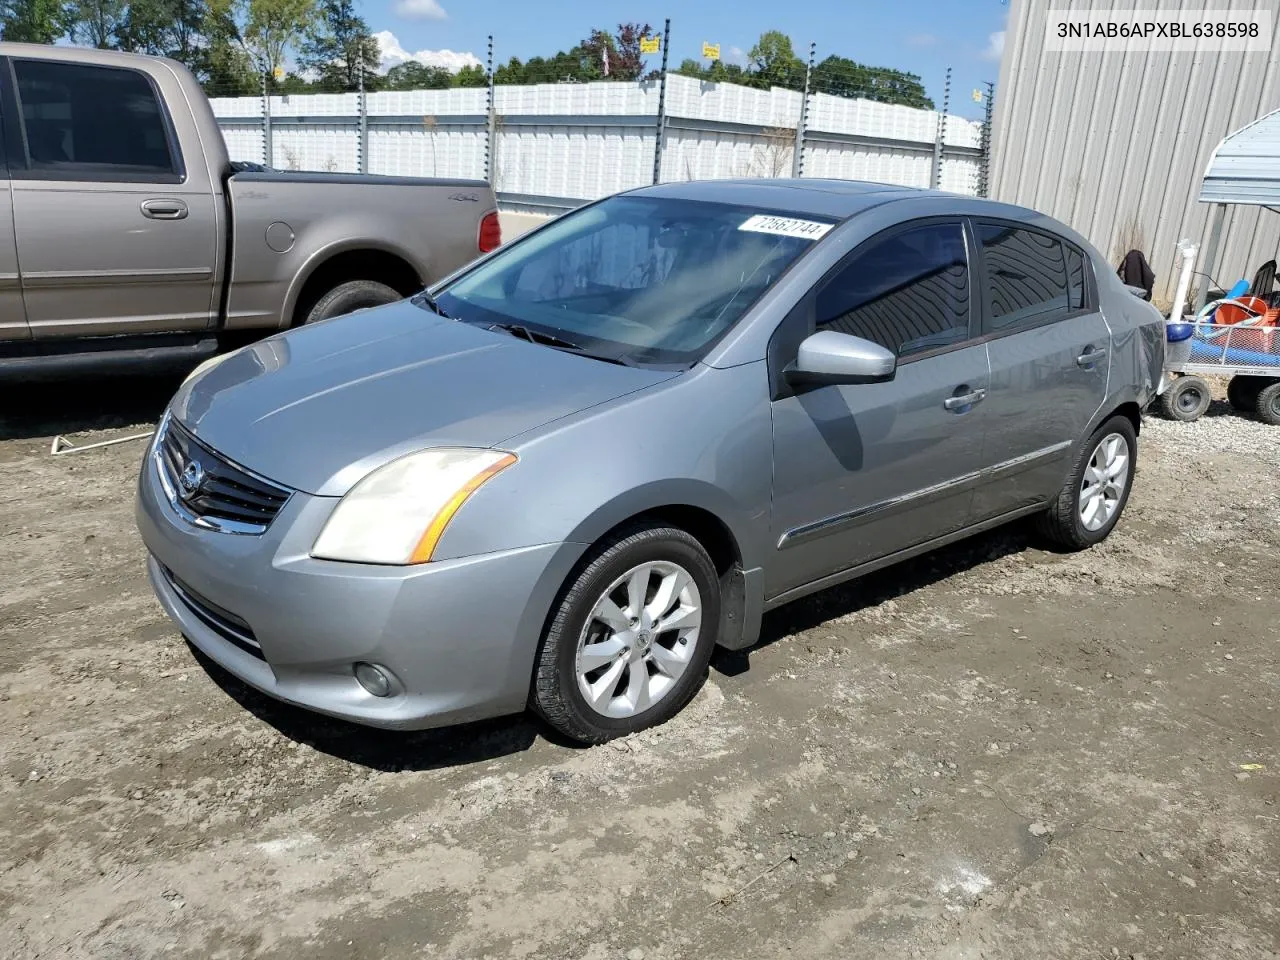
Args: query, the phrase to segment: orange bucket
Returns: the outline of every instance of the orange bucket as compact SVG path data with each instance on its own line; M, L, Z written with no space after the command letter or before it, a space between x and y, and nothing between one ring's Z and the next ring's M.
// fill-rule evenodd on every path
M1237 303L1225 304L1217 308L1212 322L1216 325L1233 325L1264 314L1268 312L1268 303L1260 297L1248 296L1236 298ZM1251 308L1247 311L1244 307Z

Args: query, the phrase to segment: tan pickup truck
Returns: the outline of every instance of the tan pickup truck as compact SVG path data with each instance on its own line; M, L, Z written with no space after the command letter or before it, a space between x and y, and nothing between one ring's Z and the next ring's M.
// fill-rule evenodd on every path
M198 359L217 350L218 339L310 322L407 297L501 243L493 192L483 181L286 172L231 162L209 103L191 72L175 61L105 51L0 43L0 377L60 376L83 370Z

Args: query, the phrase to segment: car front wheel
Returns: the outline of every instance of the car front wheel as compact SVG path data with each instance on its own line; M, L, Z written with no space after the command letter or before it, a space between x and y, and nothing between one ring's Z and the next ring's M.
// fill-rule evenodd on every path
M1129 497L1137 462L1137 437L1133 424L1125 416L1114 416L1099 427L1082 447L1074 467L1056 500L1041 518L1041 530L1050 540L1070 550L1084 549L1104 540L1116 525Z
M682 709L701 686L715 641L720 615L719 580L712 561L698 541L683 530L660 526L635 527L596 550L565 590L544 637L535 669L531 706L558 732L583 743L599 743L665 722Z

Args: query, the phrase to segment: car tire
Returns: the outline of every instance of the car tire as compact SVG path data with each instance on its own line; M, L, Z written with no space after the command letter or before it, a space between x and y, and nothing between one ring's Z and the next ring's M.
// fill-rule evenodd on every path
M1135 428L1126 416L1114 416L1099 427L1082 447L1064 486L1048 510L1039 519L1040 532L1057 545L1073 551L1088 548L1104 540L1114 528L1127 504L1137 463L1137 438ZM1122 454L1125 458L1122 464L1114 460L1114 454ZM1090 511L1091 502L1103 515ZM1123 446L1120 450L1115 447L1116 440Z
M366 309L396 302L404 298L398 291L382 283L368 280L353 280L341 284L323 295L306 314L303 324L310 324Z
M1227 400L1235 411L1252 414L1256 411L1258 395L1262 388L1272 381L1262 377L1243 375L1238 375L1231 378L1227 388Z
M654 525L629 528L591 552L570 578L553 611L536 659L531 708L558 732L580 743L597 744L666 722L687 704L702 684L716 640L720 615L720 584L715 568L704 547L691 534L676 528ZM633 601L643 591L641 603Z
M1280 426L1280 381L1273 381L1258 391L1255 401L1255 411L1259 419L1266 424Z
M1197 376L1180 376L1171 384L1161 396L1161 405L1164 415L1170 419L1186 422L1196 421L1207 411L1212 399L1212 393L1207 381Z

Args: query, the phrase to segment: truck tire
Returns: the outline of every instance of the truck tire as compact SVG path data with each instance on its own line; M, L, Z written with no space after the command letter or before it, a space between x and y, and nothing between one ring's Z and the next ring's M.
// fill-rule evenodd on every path
M385 284L368 280L353 280L341 284L323 295L305 316L303 324L309 324L366 309L396 302L404 298L400 293Z
M1196 376L1180 376L1171 384L1161 396L1162 411L1166 417L1177 421L1190 422L1199 419L1209 408L1212 398L1210 387L1203 378Z

